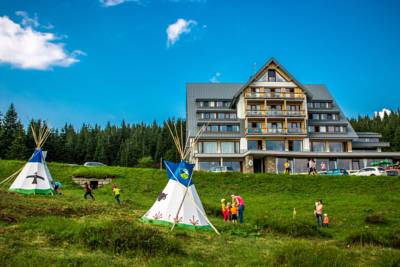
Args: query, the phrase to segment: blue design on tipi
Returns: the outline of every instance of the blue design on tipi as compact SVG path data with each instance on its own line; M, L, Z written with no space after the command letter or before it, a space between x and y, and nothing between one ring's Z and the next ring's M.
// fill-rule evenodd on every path
M167 176L171 179L176 180L182 184L187 187L193 184L192 175L193 169L195 165L194 164L190 164L186 162L182 159L180 163L175 163L168 161L164 160L164 164L166 168L167 172Z
M42 161L43 156L42 155L42 150L40 147L39 149L35 149L35 151L32 156L30 160L29 161L29 162L36 163L41 163Z

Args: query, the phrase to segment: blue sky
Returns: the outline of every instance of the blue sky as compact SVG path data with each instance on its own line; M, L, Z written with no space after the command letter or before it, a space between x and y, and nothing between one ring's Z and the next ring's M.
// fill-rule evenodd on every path
M264 1L208 0L61 0L57 1L49 0L0 0L0 110L4 113L11 101L15 104L22 120L26 121L33 117L45 119L58 128L68 121L78 126L82 123L120 123L123 118L128 122L144 122L161 121L172 116L185 117L185 83L190 82L245 82L253 72L254 62L258 68L270 57L274 57L302 83L321 83L326 84L347 115L370 114L385 107L393 109L400 107L400 88L397 81L400 71L400 30L399 1L367 0L342 1L310 0Z

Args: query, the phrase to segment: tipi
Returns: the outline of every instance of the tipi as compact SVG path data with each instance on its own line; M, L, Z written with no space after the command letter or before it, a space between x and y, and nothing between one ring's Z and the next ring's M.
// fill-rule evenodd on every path
M182 138L179 138L175 125L175 135L173 132L168 124L167 124L181 157L180 163L175 163L164 160L164 165L166 169L169 180L166 186L158 196L154 204L141 219L142 221L155 224L166 225L172 226L171 230L176 226L178 227L196 229L212 229L218 234L220 234L208 219L206 215L202 204L192 179L194 164L189 164L184 160L188 155L189 151L184 146ZM200 131L195 138L195 143L200 135Z
M45 153L42 149L43 145L50 134L50 130L46 126L40 127L37 133L31 124L31 128L36 145L35 151L24 167L5 180L11 179L17 175L14 181L11 185L9 189L11 191L20 193L25 194L54 194L54 189L52 177L45 161Z

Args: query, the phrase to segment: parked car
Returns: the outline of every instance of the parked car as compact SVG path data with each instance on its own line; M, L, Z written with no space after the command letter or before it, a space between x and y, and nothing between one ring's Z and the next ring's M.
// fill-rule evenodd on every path
M400 171L397 169L388 169L386 170L385 171L387 176L398 176L400 175Z
M212 168L211 167L210 172L222 173L220 172L231 172L234 170L230 167L224 166L217 166Z
M320 173L320 174L330 176L347 176L350 174L346 171L348 170L342 169L331 169L333 170L329 170L325 172Z
M355 175L358 176L381 176L386 174L384 168L380 167L367 167L365 168L361 169L357 172L353 174Z
M83 164L85 165L83 166L90 167L95 167L108 166L100 162L87 162Z

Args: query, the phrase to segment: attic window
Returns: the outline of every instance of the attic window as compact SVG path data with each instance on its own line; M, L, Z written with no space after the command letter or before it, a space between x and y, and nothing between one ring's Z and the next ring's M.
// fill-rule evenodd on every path
M276 80L276 71L274 70L268 70L268 81L271 82L275 82Z

